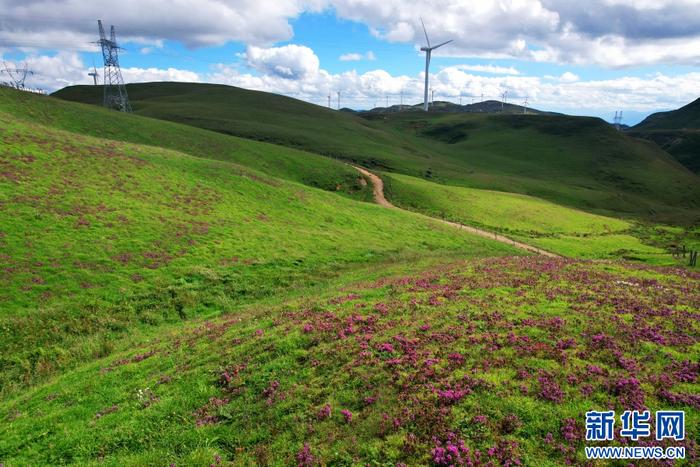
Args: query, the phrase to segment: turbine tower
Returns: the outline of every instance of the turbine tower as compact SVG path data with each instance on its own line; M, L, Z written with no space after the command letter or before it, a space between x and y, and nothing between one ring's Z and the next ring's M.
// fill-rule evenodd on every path
M98 82L98 76L99 76L96 70L96 68L93 60L93 71L89 73L88 72L88 76L92 77L94 81L94 85L97 86Z
M424 99L424 103L423 110L428 112L429 108L428 98L429 86L429 68L431 56L432 51L449 43L453 40L449 40L435 46L431 46L423 20L421 17L421 22L424 32L427 44L427 46L421 48L420 50L426 53L425 78Z
M104 86L103 105L106 107L118 110L124 112L131 112L131 108L119 65L118 50L121 48L117 45L115 29L112 24L110 38L107 39L101 20L98 20L98 24L100 39L97 43L101 46L104 63L103 82Z

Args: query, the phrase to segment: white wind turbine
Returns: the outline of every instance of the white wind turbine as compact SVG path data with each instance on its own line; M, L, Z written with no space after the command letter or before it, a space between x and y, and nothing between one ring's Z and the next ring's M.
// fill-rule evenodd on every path
M426 52L425 80L424 97L424 111L428 111L429 107L428 97L429 87L429 67L431 56L432 51L453 41L449 40L435 46L431 46L430 43L425 26L421 17L421 22L424 32L426 38L427 46L420 49L422 51Z

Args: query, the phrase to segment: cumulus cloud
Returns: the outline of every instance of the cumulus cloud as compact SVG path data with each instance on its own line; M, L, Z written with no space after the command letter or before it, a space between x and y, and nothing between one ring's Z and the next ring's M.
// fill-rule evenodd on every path
M356 53L345 53L347 54L342 54L339 58L340 61L359 61L363 59L363 58L362 54Z
M220 45L230 41L239 41L252 46L268 46L293 38L292 21L304 12L332 11L337 17L365 23L375 36L391 41L421 44L425 41L418 17L423 16L433 42L450 39L455 41L435 53L462 57L507 58L577 64L596 64L611 67L620 67L661 63L700 65L700 0L510 0L482 0L475 2L456 0L317 0L199 0L186 1L156 0L124 0L107 4L85 0L0 0L0 43L4 46L40 47L64 50L88 49L96 34L95 18L102 17L106 24L115 24L120 38L149 45L165 40L179 41L190 47Z
M200 77L198 73L192 71L173 68L162 69L154 68L139 68L132 67L128 68L122 68L122 74L125 82L130 83L144 82L163 81L200 82Z
M480 99L499 99L503 91L508 91L509 101L521 104L527 97L531 106L552 110L573 110L598 114L613 109L635 110L642 112L679 107L697 98L700 73L687 73L675 76L660 74L643 78L627 77L605 80L582 81L575 73L567 72L557 77L540 77L517 74L473 74L475 65L456 65L443 68L431 74L431 86L435 91L435 99L458 102L461 97ZM413 75L393 75L382 69L372 70L361 74L354 71L332 74L321 68L296 80L277 74L258 75L243 71L239 67L220 64L203 80L287 95L326 106L328 92L341 91L342 105L357 108L367 108L384 104L388 96L391 104L398 104L402 99L405 104L422 102L424 73Z
M309 47L289 45L283 47L249 48L244 57L257 74L243 69L237 64L217 64L205 73L173 68L166 69L126 67L122 71L126 82L169 81L212 82L277 93L325 105L328 93L340 90L343 105L355 108L367 108L384 104L388 96L390 104L422 102L423 73L412 75L393 75L385 70L378 69L362 73L351 71L332 74L320 67L318 58ZM548 110L566 110L599 114L615 108L642 112L679 107L697 98L700 72L693 72L676 75L658 73L647 77L625 77L603 80L583 80L569 71L557 77L539 77L520 74L474 74L473 65L456 65L442 68L431 74L431 86L435 91L435 99L459 102L460 96L477 99L497 99L507 89L510 102L521 103L528 97L531 106ZM28 55L25 61L37 74L28 78L27 86L53 91L70 84L88 84L93 81L87 74L91 69L76 52L62 52L54 55ZM20 65L9 61L8 66Z
M263 48L252 46L248 47L244 56L249 66L263 73L287 79L291 79L298 80L311 77L318 73L320 64L319 60L313 50L305 46L292 44L279 47Z
M45 90L51 92L69 85L80 84L92 84L92 78L87 75L93 68L84 63L77 52L61 52L54 55L29 55L23 59L22 63L17 63L10 60L6 60L9 67L23 67L25 63L28 68L35 72L25 80L28 87ZM200 81L201 77L193 71L171 68L166 69L150 68L122 67L122 74L125 82L129 83L159 81L172 81L195 82ZM97 70L101 77L103 69L99 68ZM0 59L4 58L0 54Z
M563 73L559 78L560 81L566 83L570 83L578 81L580 78L576 74L566 71L568 72Z
M423 15L432 42L455 39L451 46L438 50L437 54L467 57L504 58L579 64L595 64L612 67L666 63L696 65L700 63L700 0L657 1L593 0L582 2L578 0L522 0L505 2L498 0L484 0L477 2L434 0L416 0L409 3L402 0L332 0L337 16L368 24L376 36L391 41L421 43L425 41L419 19Z
M179 41L190 47L220 45L230 41L239 41L255 45L269 44L290 39L293 33L289 20L306 11L318 11L325 4L325 0L196 0L192 1L152 0L124 0L108 3L83 0L0 0L0 43L10 45L43 47L49 49L57 46L86 47L90 41L94 41L97 33L96 18L102 18L105 25L116 24L118 35L122 41L129 40L140 42L163 40Z
M369 50L366 54L356 53L350 53L342 54L339 58L340 61L358 61L365 60L373 61L377 59L375 53Z

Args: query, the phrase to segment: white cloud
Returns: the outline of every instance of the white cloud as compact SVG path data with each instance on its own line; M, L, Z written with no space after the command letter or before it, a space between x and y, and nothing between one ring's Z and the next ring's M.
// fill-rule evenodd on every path
M560 81L566 83L570 83L574 82L579 81L580 77L575 74L567 71L562 74L559 78Z
M152 68L122 68L122 74L125 82L130 83L142 82L163 81L200 82L200 77L197 73L192 71L173 68L162 69Z
M318 73L320 64L318 58L313 51L308 47L291 44L280 47L263 48L252 46L248 47L245 56L248 65L265 74L269 74L287 79L301 79L310 77Z
M513 67L505 67L490 65L459 65L458 68L464 71L470 71L484 73L495 74L512 75L516 75L520 74L518 70Z
M363 55L358 53L345 53L347 54L342 54L339 58L340 61L359 61L363 59Z
M69 85L80 84L92 84L92 78L87 75L92 71L92 67L85 64L77 52L62 52L52 56L42 55L28 55L21 64L7 60L9 67L21 67L24 63L35 73L28 77L25 84L29 87L42 89L51 92ZM122 74L125 82L129 83L157 81L178 81L191 82L200 81L201 77L197 73L187 70L172 68L164 69L150 68L122 67ZM102 74L102 68L97 68L101 80Z
M356 53L350 53L342 54L339 58L340 61L359 61L364 60L373 61L377 59L376 55L371 51L369 51L364 54Z
M662 63L700 65L700 0L655 1L609 0L572 1L564 0L482 0L475 2L440 0L416 0L409 3L402 0L331 0L338 16L367 24L376 36L390 41L424 43L423 31L418 18L423 15L432 43L453 38L453 43L439 50L438 54L464 57L505 58L579 64L595 64L610 67L621 67Z
M458 0L319 0L125 0L109 3L80 0L0 0L1 19L0 42L5 46L42 47L63 50L89 49L96 36L95 18L104 18L106 25L115 24L120 41L132 40L146 46L165 40L179 41L190 47L211 46L236 41L255 46L268 46L293 38L291 21L304 12L333 11L338 17L365 23L375 36L391 41L421 44L425 41L418 17L424 17L432 42L454 38L453 43L435 53L462 57L509 58L577 64L595 64L610 67L621 67L662 63L700 65L700 0L591 0L587 1L557 0L481 0L477 3Z
M123 41L175 40L192 47L220 45L230 41L239 41L255 45L269 44L289 39L294 35L289 21L305 11L318 11L326 2L322 0L197 0L190 1L154 0L123 0L111 3L82 0L0 0L0 11L2 15L2 26L0 30L0 43L33 46L49 48L64 45L71 47L83 47L97 36L96 18L102 18L105 25L116 24L118 37Z
M568 110L593 114L620 109L641 112L679 107L697 98L700 72L671 75L660 73L645 77L623 77L605 80L582 80L571 72L566 72L557 77L537 77L520 74L473 74L475 65L456 65L443 68L431 74L431 86L435 89L435 99L457 102L461 96L473 96L478 99L497 99L504 90L508 91L510 102L521 103L527 96L532 107L548 110ZM423 74L397 76L381 69L360 73L354 71L332 74L320 67L319 59L310 48L291 44L281 47L249 47L243 55L249 66L259 73L247 72L238 65L215 64L207 74L173 68L168 69L127 67L122 70L126 82L163 81L194 81L219 83L283 94L324 105L329 92L341 91L341 105L357 108L366 108L384 104L388 95L391 104L398 104L401 95L405 104L422 102ZM69 84L87 84L93 82L87 74L91 68L84 63L77 52L62 52L55 55L30 55L25 59L29 67L38 73L28 78L27 86L40 87L52 91Z
M435 99L457 101L462 96L473 96L477 99L499 99L502 92L507 90L511 102L521 103L527 96L531 106L548 110L573 110L594 113L616 109L644 111L679 107L697 98L700 72L682 74L675 76L660 74L644 78L626 77L607 80L583 81L571 72L567 72L557 77L539 77L509 74L487 76L470 73L472 65L454 65L431 74L431 86L435 91ZM422 102L423 82L423 73L410 76L405 75L395 76L380 68L361 74L354 71L332 74L321 68L298 79L289 79L274 73L263 75L256 75L241 71L237 66L217 65L211 74L201 77L206 81L283 94L324 105L329 92L341 91L342 105L357 108L366 108L384 104L386 96L390 96L390 104L397 104L402 95L404 104Z

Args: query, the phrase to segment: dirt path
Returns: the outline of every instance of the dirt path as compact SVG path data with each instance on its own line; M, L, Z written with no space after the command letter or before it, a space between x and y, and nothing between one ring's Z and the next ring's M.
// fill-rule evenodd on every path
M473 227L464 225L458 223L430 217L431 219L471 233L519 248L533 253L551 257L560 257L560 256L542 249L520 242L511 239L502 235ZM352 165L352 167L371 180L373 187L373 195L376 203L387 208L400 209L388 201L384 194L384 186L381 178L369 171L361 167Z

